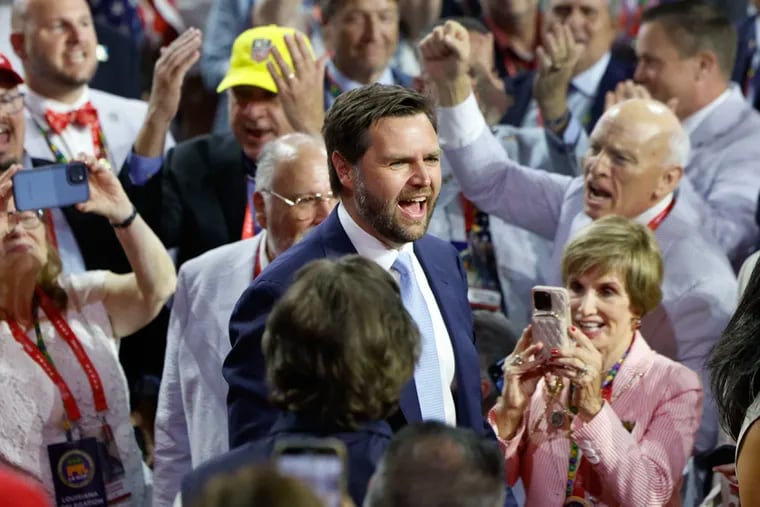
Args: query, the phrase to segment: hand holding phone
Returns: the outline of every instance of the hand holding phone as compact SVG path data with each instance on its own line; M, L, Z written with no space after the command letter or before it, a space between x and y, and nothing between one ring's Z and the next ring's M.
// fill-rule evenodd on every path
M16 210L21 211L63 207L87 201L89 199L88 168L83 162L72 162L65 164L55 164L19 171L12 176L14 201Z
M347 493L347 453L344 444L339 440L332 438L294 438L278 440L275 444L273 457L277 468L280 472L300 480L310 486L327 507L340 507L343 498Z
M548 286L535 286L532 290L532 337L534 343L543 342L543 347L538 355L541 360L548 360L551 356L551 349L566 351L571 342L567 331L571 322L569 293L565 288Z

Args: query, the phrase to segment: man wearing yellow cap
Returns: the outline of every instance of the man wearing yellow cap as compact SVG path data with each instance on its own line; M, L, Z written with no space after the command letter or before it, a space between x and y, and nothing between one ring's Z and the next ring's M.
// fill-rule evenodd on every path
M177 248L178 265L208 250L237 240L251 237L258 231L252 201L255 186L256 160L265 143L284 134L295 132L318 134L323 120L323 60L315 61L308 38L293 29L271 25L246 30L234 41L228 72L216 91L228 94L231 134L201 136L181 143L167 153L160 170L143 182L121 179L144 218L155 230L167 248Z

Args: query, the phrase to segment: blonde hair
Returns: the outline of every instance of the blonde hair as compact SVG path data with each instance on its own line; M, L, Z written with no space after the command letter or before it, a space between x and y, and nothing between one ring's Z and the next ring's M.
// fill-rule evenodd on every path
M602 274L615 273L621 276L633 310L641 317L656 307L662 299L661 285L663 273L663 266L659 248L654 236L648 228L623 217L611 215L597 220L585 228L566 246L562 256L561 265L563 283L567 284L569 278L582 275L592 270L599 270Z
M61 286L59 282L59 277L62 272L62 262L59 254L57 250L51 243L48 233L46 233L47 256L46 261L37 277L37 285L55 304L59 310L66 311L68 301L66 292Z

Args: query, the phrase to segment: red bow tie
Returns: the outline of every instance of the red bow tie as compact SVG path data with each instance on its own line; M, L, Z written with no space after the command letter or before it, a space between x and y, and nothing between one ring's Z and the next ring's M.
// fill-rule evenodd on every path
M80 108L76 110L61 113L53 111L49 109L45 111L45 118L51 129L56 134L61 134L70 123L82 126L98 126L98 118L97 111L89 101Z

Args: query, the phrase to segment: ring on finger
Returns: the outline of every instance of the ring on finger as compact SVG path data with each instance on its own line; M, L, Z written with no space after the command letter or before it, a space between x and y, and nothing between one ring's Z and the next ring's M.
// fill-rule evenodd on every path
M512 366L516 366L517 367L521 366L525 363L524 362L523 358L519 355L515 355L512 359L510 363Z
M581 369L577 370L576 377L579 378L580 378L588 374L588 369L586 365L584 365Z
M295 79L296 76L295 73L290 73L287 77L288 80L292 80Z

